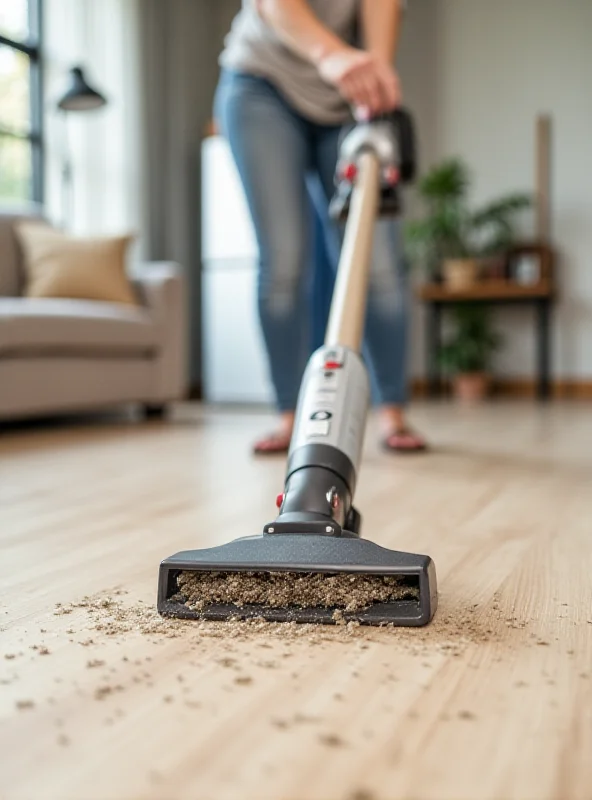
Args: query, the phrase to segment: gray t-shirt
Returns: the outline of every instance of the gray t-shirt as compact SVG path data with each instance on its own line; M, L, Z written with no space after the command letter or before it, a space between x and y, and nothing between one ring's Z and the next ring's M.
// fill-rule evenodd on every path
M242 0L242 9L235 18L225 42L225 47L220 57L221 66L234 70L263 77L273 83L293 107L304 116L323 124L341 124L350 117L350 110L336 88L323 81L315 66L286 47L271 27L261 18L256 9L254 0ZM356 44L357 38L360 0L308 0L310 6L319 20L327 27L348 44Z

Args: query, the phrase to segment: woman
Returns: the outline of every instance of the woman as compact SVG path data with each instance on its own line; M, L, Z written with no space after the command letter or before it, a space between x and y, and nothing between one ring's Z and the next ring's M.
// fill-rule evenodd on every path
M339 136L343 124L351 120L352 107L371 114L392 110L401 100L399 81L393 63L400 24L401 0L246 0L234 21L221 57L222 73L215 100L215 113L219 127L229 143L244 188L259 246L258 307L280 414L278 429L255 444L256 453L285 452L289 447L299 386L306 361L307 326L303 324L301 292L309 260L311 229L309 198L317 203L333 264L337 265L341 233L327 218L326 207L333 193ZM420 450L425 446L421 437L409 429L405 422L407 309L405 271L402 257L399 224L382 220L377 225L369 287L364 350L379 402L383 444L391 450ZM360 38L365 49L355 46Z

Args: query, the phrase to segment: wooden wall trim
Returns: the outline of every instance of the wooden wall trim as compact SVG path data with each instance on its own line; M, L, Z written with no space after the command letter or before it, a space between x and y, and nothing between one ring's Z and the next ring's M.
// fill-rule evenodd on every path
M560 379L552 382L551 387L551 399L592 400L592 379ZM493 396L512 398L523 398L527 399L536 397L536 381L530 378L496 379L493 384ZM427 398L427 383L425 379L420 378L412 380L412 397L417 398ZM450 391L449 387L443 382L447 395Z

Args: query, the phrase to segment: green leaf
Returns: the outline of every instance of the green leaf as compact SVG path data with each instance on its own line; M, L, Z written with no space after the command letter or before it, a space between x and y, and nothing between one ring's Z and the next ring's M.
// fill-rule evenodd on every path
M439 202L462 199L465 195L470 182L468 170L463 161L457 157L445 161L430 170L419 183L419 192L424 199Z
M532 201L530 195L514 193L501 198L486 205L472 214L471 221L473 226L478 227L494 223L507 221L509 217L514 215L520 211L524 210L532 205Z
M492 329L489 310L484 306L477 304L462 304L452 308L452 316L454 324L454 332L442 347L439 353L439 360L443 367L451 372L468 372L487 371L493 353L501 346L502 340L499 334Z

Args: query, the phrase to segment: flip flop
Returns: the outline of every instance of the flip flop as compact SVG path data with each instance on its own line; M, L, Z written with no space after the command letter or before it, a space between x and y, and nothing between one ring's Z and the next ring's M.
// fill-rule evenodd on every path
M284 432L276 432L269 434L255 443L253 448L253 452L258 455L271 455L284 454L288 452L291 440L291 435Z
M404 453L414 453L426 451L427 447L425 440L418 434L408 428L396 429L390 434L383 438L382 443L383 448L391 452Z

